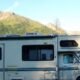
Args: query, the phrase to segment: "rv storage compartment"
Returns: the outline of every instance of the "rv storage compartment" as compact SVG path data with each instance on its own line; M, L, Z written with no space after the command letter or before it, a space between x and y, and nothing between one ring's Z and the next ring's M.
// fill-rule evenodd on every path
M10 78L10 80L25 80L21 77L12 77L14 78Z
M0 80L3 80L3 72L0 72Z
M14 72L15 71L6 73L6 75L5 79L8 80L55 80L56 76L55 74L57 73L54 71L22 71Z

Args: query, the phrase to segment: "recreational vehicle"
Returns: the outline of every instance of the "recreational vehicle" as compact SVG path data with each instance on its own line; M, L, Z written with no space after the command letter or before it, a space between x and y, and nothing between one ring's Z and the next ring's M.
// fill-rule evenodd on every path
M27 35L29 36L1 36L0 39L0 80L80 80L80 36L72 35L73 36L67 35L29 35L31 36Z

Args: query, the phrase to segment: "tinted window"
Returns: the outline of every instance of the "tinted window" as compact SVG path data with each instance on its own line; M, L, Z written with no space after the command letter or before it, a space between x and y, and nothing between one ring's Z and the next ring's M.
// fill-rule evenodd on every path
M60 46L63 47L77 47L78 45L78 43L74 40L64 40L60 41Z
M74 59L73 54L65 54L63 58L64 63L73 63Z
M54 56L54 47L51 45L23 45L22 48L22 60L25 61L42 61L53 60Z

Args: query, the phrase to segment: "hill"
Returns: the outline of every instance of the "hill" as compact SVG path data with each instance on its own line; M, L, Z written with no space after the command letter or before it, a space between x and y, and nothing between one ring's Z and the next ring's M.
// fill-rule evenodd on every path
M22 16L20 16L14 13L6 12L0 12L0 34L18 34L22 35L26 33L33 33L34 32L42 34L56 34L57 32L57 31L50 28L45 25L42 24L36 21L32 20L28 18L26 18Z
M67 34L70 35L80 35L80 31L67 31Z
M55 30L57 34L66 34L66 31L59 27L54 24L50 23L46 26L49 28L53 30L54 32Z

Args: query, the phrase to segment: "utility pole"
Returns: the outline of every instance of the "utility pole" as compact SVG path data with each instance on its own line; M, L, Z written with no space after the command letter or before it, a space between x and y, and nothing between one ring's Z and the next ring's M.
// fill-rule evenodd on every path
M56 19L55 21L55 25L57 34L58 34L58 29L59 23L59 19Z

